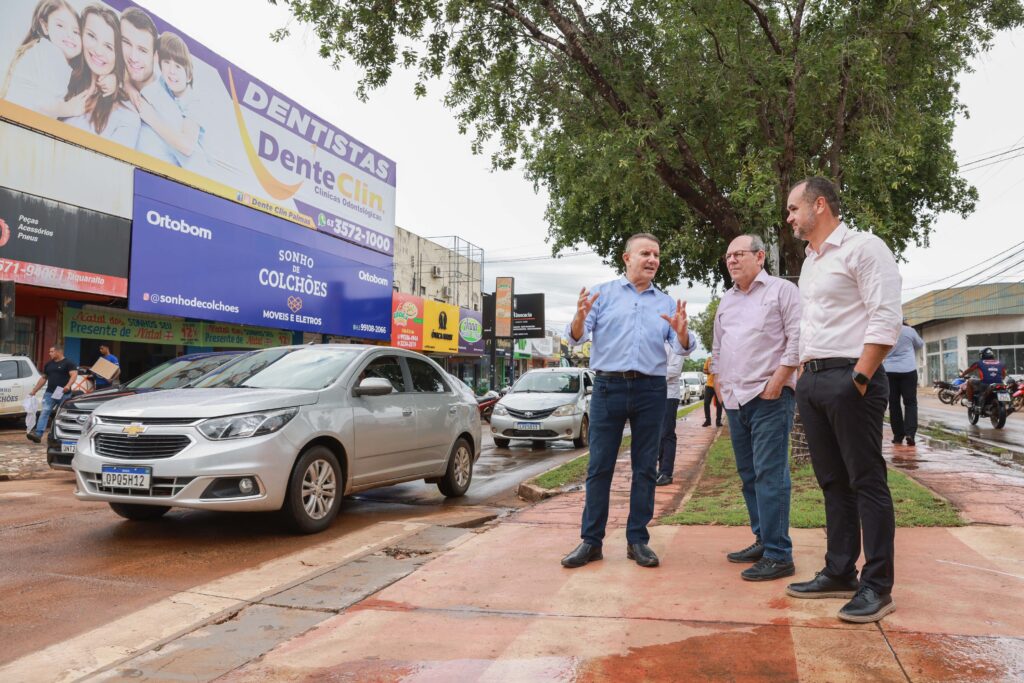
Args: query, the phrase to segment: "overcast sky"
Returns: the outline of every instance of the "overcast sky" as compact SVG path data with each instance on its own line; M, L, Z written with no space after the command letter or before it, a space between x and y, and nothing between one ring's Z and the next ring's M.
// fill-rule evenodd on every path
M363 104L353 96L358 73L351 65L336 70L317 56L318 43L307 27L291 23L292 37L278 45L268 39L270 32L290 23L286 10L253 0L141 0L143 5L226 58L289 96L323 118L394 159L397 164L397 224L422 236L457 235L485 250L485 291L493 291L495 276L514 275L518 292L546 292L548 327L571 319L578 289L612 278L615 273L596 256L577 256L563 259L500 263L508 259L549 255L543 190L538 195L519 171L491 172L487 157L470 154L470 139L459 135L452 114L442 106L443 84L435 84L426 98L417 100L411 93L413 79L398 71L388 87L375 93ZM1020 199L1024 194L1024 159L1014 159L966 173L981 195L976 212L965 221L956 216L942 216L927 248L911 247L902 266L905 301L935 288L955 284L960 278L947 279L928 287L920 287L985 260L1024 238L1018 222ZM994 49L975 60L975 71L962 79L961 97L970 109L970 119L960 121L954 138L961 164L1020 145L1024 138L1024 126L1021 122L1020 68L1024 61L1024 31L999 34ZM711 296L708 288L671 287L670 293L687 300L690 315L700 311ZM1022 279L1023 265L1004 274L1008 281Z

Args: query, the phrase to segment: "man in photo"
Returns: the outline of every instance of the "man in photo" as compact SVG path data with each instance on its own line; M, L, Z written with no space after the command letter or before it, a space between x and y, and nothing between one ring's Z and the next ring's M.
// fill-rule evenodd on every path
M35 396L42 387L46 385L41 413L33 431L29 431L26 435L28 439L36 443L41 443L42 437L46 430L50 416L69 391L77 376L77 367L75 363L64 356L63 347L59 345L52 345L49 350L50 359L43 368L42 375L29 395Z
M182 120L181 110L168 90L160 83L156 69L156 61L158 33L155 23L147 13L136 7L130 7L121 14L121 44L127 72L126 89L130 99L140 113L146 112L136 146L137 150L158 159L180 167L171 145L151 124L156 116L180 129Z

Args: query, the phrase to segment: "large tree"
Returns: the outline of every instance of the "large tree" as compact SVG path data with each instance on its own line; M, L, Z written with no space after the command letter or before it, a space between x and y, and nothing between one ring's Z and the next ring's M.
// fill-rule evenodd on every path
M320 54L338 64L351 59L364 73L357 93L362 97L387 83L395 66L418 70L417 95L423 95L431 79L447 78L446 100L477 153L491 148L494 167L507 169L522 160L528 177L551 196L547 214L555 251L583 242L617 266L625 236L643 229L660 236L664 258L659 280L730 281L720 258L729 240L745 231L759 232L778 248L780 273L797 274L804 252L785 223L785 202L790 185L804 176L821 173L838 181L843 193L845 219L856 227L879 234L899 255L908 244L924 242L938 213L971 213L977 192L959 175L951 141L955 118L966 110L958 98L958 77L969 69L969 58L990 46L994 31L1022 24L1024 11L1016 0L568 0L281 0L299 21L312 24L321 42Z

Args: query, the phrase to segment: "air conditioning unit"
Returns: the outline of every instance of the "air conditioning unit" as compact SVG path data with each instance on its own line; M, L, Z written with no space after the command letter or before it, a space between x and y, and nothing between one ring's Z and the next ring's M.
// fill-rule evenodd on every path
M447 286L443 286L441 290L441 294L443 298L448 298L450 297L452 293L451 291L451 287Z
M442 268L436 265L431 267L431 275L436 278L442 277Z

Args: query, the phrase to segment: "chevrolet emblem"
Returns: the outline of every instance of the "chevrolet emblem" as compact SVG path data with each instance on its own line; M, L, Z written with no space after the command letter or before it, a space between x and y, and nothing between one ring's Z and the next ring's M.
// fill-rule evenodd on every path
M135 438L146 431L148 428L140 423L132 423L123 427L122 432L130 438Z
M534 413L531 411L526 411L525 414L526 417L532 417Z

